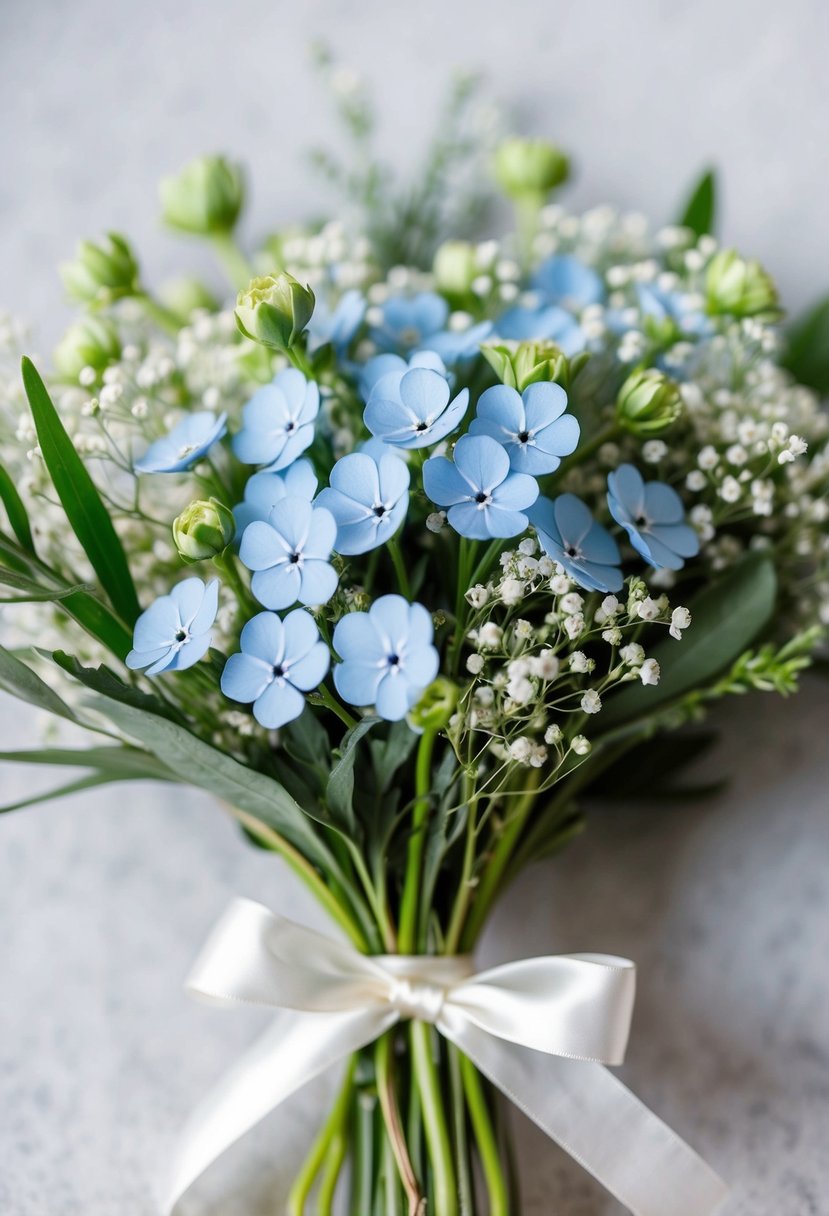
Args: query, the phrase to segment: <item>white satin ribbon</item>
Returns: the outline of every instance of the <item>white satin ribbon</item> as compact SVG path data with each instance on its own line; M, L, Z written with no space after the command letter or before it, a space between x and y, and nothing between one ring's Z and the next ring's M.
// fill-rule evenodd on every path
M248 900L235 900L215 927L186 984L193 994L226 1005L239 1002L281 1009L273 1025L227 1074L187 1122L174 1158L163 1210L169 1213L194 1180L235 1141L301 1086L377 1038L404 1017L429 1022L520 1108L637 1216L708 1216L727 1193L722 1179L602 1065L623 1062L635 992L635 967L629 960L602 954L563 955L517 961L474 975L470 957L368 956L287 920Z

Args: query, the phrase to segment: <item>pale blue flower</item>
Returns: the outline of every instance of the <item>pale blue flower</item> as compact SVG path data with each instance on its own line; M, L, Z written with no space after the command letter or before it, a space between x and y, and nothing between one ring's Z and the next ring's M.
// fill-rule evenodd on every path
M255 520L267 520L271 510L278 502L287 496L312 500L317 489L318 479L309 460L301 459L296 461L281 474L266 469L253 474L246 483L243 502L233 509L236 526L237 536L241 536L246 526Z
M185 417L165 436L153 442L141 458L134 463L135 471L141 473L176 473L186 470L207 454L210 448L226 434L227 414L223 413L217 416L210 411L199 411Z
M584 588L608 593L620 590L624 582L620 568L621 556L616 542L607 530L594 520L586 504L573 494L566 493L553 500L543 497L530 509L529 515L545 553L560 565L571 578Z
M197 577L191 577L176 585L169 594L161 596L139 616L134 629L133 648L126 657L126 666L133 670L145 668L145 675L152 676L166 670L185 670L200 660L209 648L211 637L210 631L217 615L219 582L215 579L206 585Z
M434 503L449 508L447 518L452 527L463 536L475 539L504 538L521 534L528 526L528 516L524 513L538 496L538 485L534 478L526 474L511 471L509 457L504 447L487 435L465 435L459 439L454 449L454 463L444 456L431 457L423 466L423 483L425 492Z
M603 302L605 291L602 278L596 271L571 254L555 254L541 263L532 277L532 287L542 294L546 303L559 305L573 313L580 313L585 307Z
M362 554L381 545L393 536L405 517L408 506L409 471L404 461L389 450L378 456L365 450L346 455L335 463L330 476L330 485L317 496L316 504L330 511L337 523L336 551L345 555Z
M504 312L495 322L495 333L503 339L513 341L553 341L567 357L571 357L585 349L587 342L586 335L573 315L559 305L540 305L535 307L517 306Z
M221 688L226 697L244 703L253 703L253 715L260 724L269 729L276 729L300 716L305 706L304 693L320 686L331 664L329 649L320 638L318 627L309 613L300 608L289 613L283 621L273 612L260 612L244 625L240 638L241 653L231 655L222 671Z
M608 476L608 506L613 517L626 531L634 548L655 568L682 569L685 559L693 557L699 552L699 539L695 530L686 524L683 503L676 491L667 484L656 481L645 483L637 469L629 464L624 464Z
M410 603L401 596L392 594L378 598L367 612L352 612L341 618L334 629L333 648L343 661L334 666L333 676L336 689L344 701L356 706L374 706L380 718L392 721L402 719L439 672L439 654L433 643L434 628L431 613L419 603Z
M675 329L681 335L701 337L711 332L713 328L711 321L704 313L698 303L687 293L676 291L667 291L652 283L637 284L636 291L639 308L646 320L652 322L659 328L665 327Z
M326 604L336 590L339 576L329 561L337 535L337 524L329 511L302 498L284 496L270 511L267 521L255 520L245 528L240 547L240 561L253 572L251 588L258 601L269 609L284 609L298 602L307 605Z
M431 336L428 341L429 349L438 354L448 367L472 359L480 353L480 345L489 338L493 331L493 323L487 320L460 330L447 330Z
M407 371L416 367L425 367L437 372L448 379L447 370L440 356L431 351L415 351L408 360L397 354L386 353L375 356L367 362L361 370L359 380L359 391L364 401L368 402L376 386L389 377L395 378L388 382L398 384Z
M448 318L449 306L443 297L433 292L423 292L411 297L393 296L381 306L382 321L371 333L372 338L378 348L383 350L402 351L429 346L429 337L443 331Z
M415 367L402 375L399 380L394 372L382 378L374 387L364 413L364 422L370 432L385 443L407 449L417 449L433 445L447 436L461 424L469 403L469 391L466 387L450 402L450 389L446 378L438 372L425 367Z
M355 288L345 292L333 309L324 301L317 297L313 315L307 326L309 352L312 352L324 345L330 343L339 356L343 355L354 337L362 322L366 311L366 302L362 294Z
M267 465L275 471L285 469L311 445L314 435L314 423L319 410L319 389L315 382L309 380L296 368L286 368L279 372L271 383L262 387L255 392L243 409L243 428L233 439L233 450L242 463Z
M468 429L472 435L489 435L505 447L513 470L537 476L552 472L560 466L561 457L571 454L577 447L580 431L578 422L572 415L566 414L567 394L560 385L548 381L530 384L521 395L515 388L502 384L487 389L479 399L475 418Z

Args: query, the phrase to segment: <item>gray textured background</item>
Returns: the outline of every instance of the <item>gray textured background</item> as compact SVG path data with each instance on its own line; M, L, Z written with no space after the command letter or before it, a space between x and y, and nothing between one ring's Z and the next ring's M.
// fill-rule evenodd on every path
M330 112L307 68L306 44L320 34L373 81L383 108L385 148L399 161L418 143L452 65L485 68L494 94L520 106L531 129L554 137L577 153L581 173L570 197L585 206L608 198L668 218L692 174L709 159L726 169L724 235L767 261L794 306L827 288L825 199L829 174L825 157L827 9L816 0L610 4L425 0L405 8L385 3L185 0L177 5L0 0L0 303L39 322L41 335L53 340L64 317L54 268L78 236L117 226L135 236L151 279L200 263L197 251L158 232L154 182L196 151L224 149L250 163L254 180L251 230L317 209L321 196L298 155L305 141L332 135ZM600 810L565 861L533 870L501 908L485 945L489 960L560 949L597 949L630 955L640 966L640 992L626 1077L640 1095L702 1151L735 1185L722 1216L824 1216L829 1209L827 1173L829 857L825 685L814 680L796 704L757 699L730 726L714 766L740 774L728 790L707 804ZM182 996L180 982L207 927L233 894L243 893L321 925L320 917L277 864L243 845L206 797L137 786L67 800L0 823L0 966L0 1211L16 1216L151 1216L153 1187L175 1129L192 1102L256 1032L258 1017L197 1007ZM182 1207L183 1216L277 1216L287 1163L311 1135L320 1097L311 1091L244 1141ZM615 1216L620 1207L528 1125L518 1122L531 1216ZM2 699L3 745L24 746L34 741L34 718ZM3 801L34 787L31 773L3 769Z

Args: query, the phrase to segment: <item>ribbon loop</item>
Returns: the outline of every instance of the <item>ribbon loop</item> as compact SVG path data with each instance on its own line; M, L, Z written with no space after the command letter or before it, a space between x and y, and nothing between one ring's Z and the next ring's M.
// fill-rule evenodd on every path
M635 967L628 959L594 954L556 956L515 962L475 975L470 957L363 956L353 948L290 922L247 900L236 900L217 924L188 979L188 988L196 995L224 1004L254 1003L281 1010L274 1025L226 1076L188 1122L175 1158L163 1209L168 1213L196 1178L252 1126L307 1082L381 1036L403 1017L431 1023L519 1107L638 1216L709 1216L727 1192L723 1182L702 1160L601 1065L623 1059L634 999Z

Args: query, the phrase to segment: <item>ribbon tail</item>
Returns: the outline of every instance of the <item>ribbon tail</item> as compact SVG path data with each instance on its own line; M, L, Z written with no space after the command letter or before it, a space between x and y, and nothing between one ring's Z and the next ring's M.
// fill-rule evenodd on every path
M181 1196L200 1175L237 1140L298 1089L357 1050L372 1042L399 1019L395 1010L376 1008L342 1013L282 1012L249 1051L230 1069L191 1115L180 1135L162 1198L162 1211L169 1216Z
M505 1095L600 1182L636 1216L709 1216L726 1196L728 1188L721 1178L678 1136L600 1063L546 1055L491 1036L465 1019L451 1016L441 1019L440 1028Z

